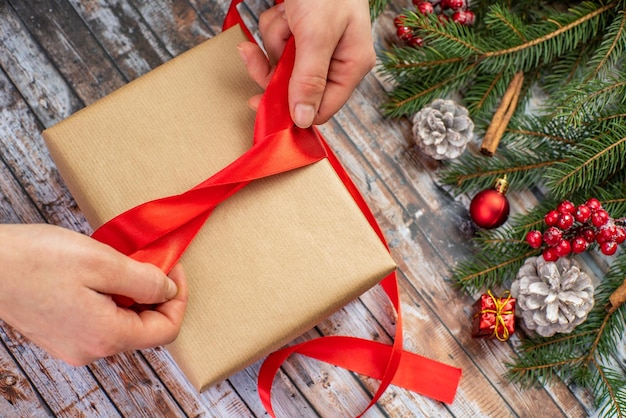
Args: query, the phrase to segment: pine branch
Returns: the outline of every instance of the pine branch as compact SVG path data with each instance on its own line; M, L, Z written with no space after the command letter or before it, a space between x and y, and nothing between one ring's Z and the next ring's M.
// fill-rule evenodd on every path
M591 191L590 196L595 196L601 201L604 208L615 218L621 218L626 217L626 171L620 171L610 178L608 182L597 184Z
M542 87L549 95L558 95L564 87L576 80L582 79L584 69L590 59L590 55L595 49L596 44L595 39L582 45L578 48L557 58L551 65L542 67L543 71L541 82Z
M382 12L391 0L369 0L370 13L371 19L372 21L376 19Z
M511 283L526 258L540 254L524 242L527 231L544 228L543 216L565 198L579 204L596 196L613 218L626 218L626 64L622 57L626 47L626 1L583 1L570 8L562 7L573 2L517 0L473 0L471 6L477 17L477 23L472 29L453 24L441 25L432 17L423 17L407 11L407 22L426 43L424 48L392 48L383 54L381 73L396 83L383 110L389 116L411 115L436 98L460 94L476 124L475 136L483 134L501 101L513 74L523 70L525 82L516 113L507 126L495 156L487 158L470 151L455 161L446 162L438 174L442 183L453 186L453 194L476 192L493 186L495 179L506 174L511 185L509 193L528 188L548 194L527 213L514 215L504 226L494 230L482 230L471 240L477 254L453 268L451 281L469 293ZM595 305L585 321L571 333L545 338L531 336L522 340L519 355L509 367L508 377L525 385L548 382L554 378L575 382L591 389L599 406L600 416L626 416L626 376L615 361L617 344L622 344L626 328L626 307L621 304L605 309L610 300L626 300L613 297L626 278L626 250L613 257L610 268L595 291ZM532 84L548 95L535 116L525 116L523 106L529 101ZM595 251L599 248L593 244L588 250Z
M619 80L612 77L605 81L593 80L585 83L577 84L573 84L561 90L561 95L553 98L552 102L557 110L555 113L557 117L562 117L566 119L568 124L572 124L576 127L588 124L596 118L610 114L615 111L616 106L620 105L626 92L626 80Z
M436 83L431 80L422 80L411 83L400 83L390 94L390 99L387 103L383 105L383 110L387 116L401 116L407 113L415 113L423 107L437 98L448 95L461 89L467 82L471 75L472 68L466 68L458 72L449 74L450 71L443 71L438 73ZM428 81L433 84L429 84L428 88L424 81Z
M593 58L589 63L585 81L597 78L601 78L614 70L615 66L622 56L626 45L626 16L623 11L618 13L617 18L610 24L605 33L602 43L595 48L595 52Z
M468 153L459 161L448 164L439 174L440 180L445 184L455 186L454 193L476 192L486 188L492 187L496 179L505 175L511 185L510 191L519 190L521 186L532 187L540 182L543 171L558 162L548 156L528 150L523 152L500 149L496 155L488 159L479 155Z
M617 4L613 3L600 7L592 2L584 2L573 8L566 14L556 14L549 21L527 28L527 33L535 36L530 40L508 48L486 52L481 58L486 60L490 58L497 58L511 56L517 68L527 71L535 66L548 63L557 57L575 49L579 43L583 43L595 35L595 31L603 29L602 15L612 10ZM493 16L498 22L500 18L506 19L511 17L504 11L495 8ZM507 61L495 60L491 65L503 65ZM572 32L578 32L580 36L572 36ZM517 54L521 52L526 52L522 55Z
M611 369L600 365L596 365L597 374L595 380L591 385L596 398L605 400L599 405L598 416L605 417L617 417L622 418L626 412L625 408L626 404L626 394L624 390L626 386L626 380L620 375L616 373Z
M508 83L505 77L503 77L504 73L493 75L491 74L479 75L475 78L473 83L464 91L464 97L468 104L468 110L473 116L474 120L483 120L488 121L491 116L491 110L495 108L506 89Z
M554 195L558 197L563 197L571 194L575 191L589 191L592 185L602 182L613 174L626 168L626 159L622 157L626 154L626 128L620 125L612 124L612 130L593 138L581 142L571 149L571 157L564 161L558 161L546 170L546 184Z
M485 32L478 32L457 24L442 24L433 16L423 16L410 11L404 13L406 25L414 29L416 36L422 37L428 47L420 49L412 48L397 48L382 55L382 73L401 81L383 109L388 116L399 116L412 113L429 103L422 98L444 97L453 91L466 90L467 83L476 81L490 85L494 81L485 75L494 77L503 71L516 72L521 70L527 72L552 62L561 56L577 49L578 45L583 44L602 32L616 3L601 5L590 2L584 2L566 12L553 15L550 20L542 20L527 24L497 3L491 5L485 15ZM427 82L420 81L426 72L417 70L430 69ZM460 78L450 77L460 73L464 75ZM448 82L454 82L454 89L450 89ZM431 94L433 90L438 92L438 96ZM475 94L478 98L484 95ZM482 105L475 108L483 109Z
M466 292L471 293L483 289L492 288L496 286L501 286L506 281L514 277L526 258L538 255L538 250L529 249L526 245L526 251L518 252L514 257L507 253L502 254L498 253L493 253L488 257L484 253L475 255L474 260L463 262L456 267L451 278L453 282Z

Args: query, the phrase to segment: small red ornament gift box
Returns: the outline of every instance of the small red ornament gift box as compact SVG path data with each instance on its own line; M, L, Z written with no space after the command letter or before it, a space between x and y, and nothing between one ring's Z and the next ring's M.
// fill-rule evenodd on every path
M477 338L496 338L501 341L506 341L515 332L515 309L516 299L511 297L508 291L501 297L496 297L489 291L483 295L474 303L474 310L472 330L472 337Z

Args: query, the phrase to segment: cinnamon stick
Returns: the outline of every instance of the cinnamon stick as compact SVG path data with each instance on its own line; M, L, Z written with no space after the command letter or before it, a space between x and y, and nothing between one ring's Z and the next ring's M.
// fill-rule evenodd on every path
M621 286L619 287L610 295L609 300L610 302L607 307L607 312L612 313L618 309L626 300L626 277Z
M508 124L517 106L521 89L523 84L524 78L523 72L520 71L514 75L505 92L499 105L494 114L492 121L483 138L480 151L483 155L493 156Z

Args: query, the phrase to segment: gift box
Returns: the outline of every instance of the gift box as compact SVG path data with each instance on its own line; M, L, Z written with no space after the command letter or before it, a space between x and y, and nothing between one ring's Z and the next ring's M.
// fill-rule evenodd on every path
M217 207L182 257L190 287L190 300L180 334L168 349L191 383L200 391L224 379L291 341L376 284L396 267L393 260L326 158L309 166L252 182ZM95 228L124 211L147 201L184 192L212 175L244 153L252 144L255 113L246 105L248 98L261 91L249 78L235 46L245 39L238 28L233 28L175 58L45 131L44 138L63 178L90 224Z
M472 330L472 337L477 338L496 338L501 341L506 341L515 332L515 309L516 299L511 297L509 293L502 297L496 297L489 290L488 293L484 294L475 302L474 307Z

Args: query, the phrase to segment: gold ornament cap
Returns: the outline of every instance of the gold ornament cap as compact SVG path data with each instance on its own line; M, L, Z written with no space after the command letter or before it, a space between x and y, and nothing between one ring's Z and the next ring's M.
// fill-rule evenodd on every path
M502 178L498 178L495 182L494 187L495 190L504 195L507 191L509 186L509 182L507 181L507 177L505 174Z

